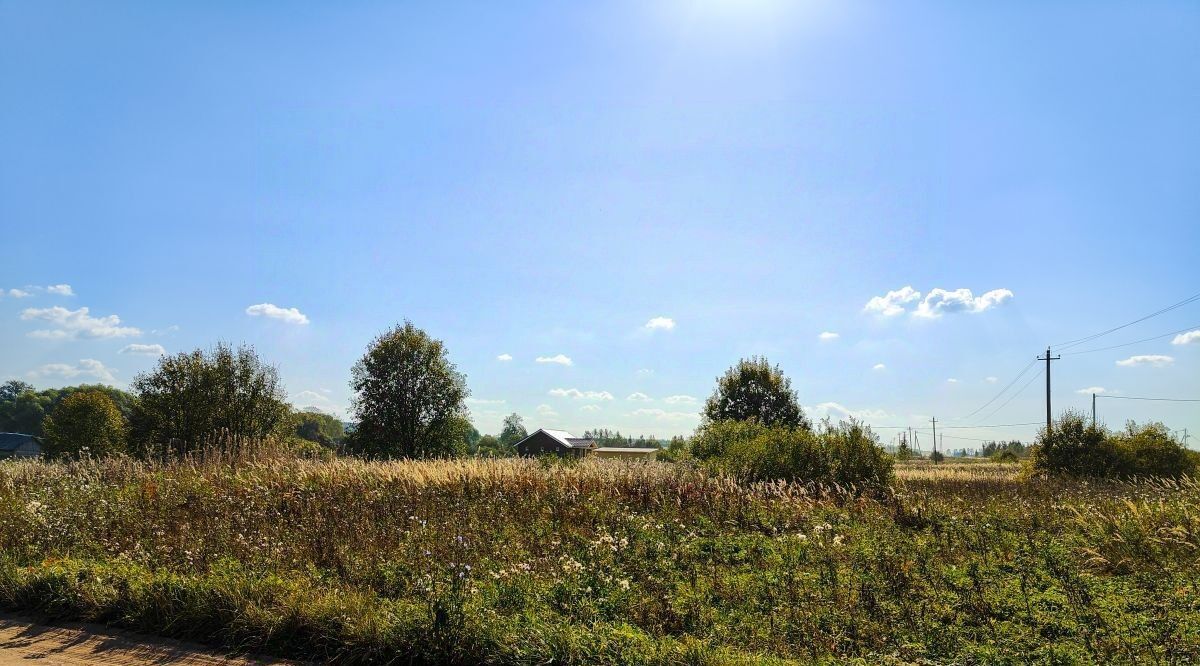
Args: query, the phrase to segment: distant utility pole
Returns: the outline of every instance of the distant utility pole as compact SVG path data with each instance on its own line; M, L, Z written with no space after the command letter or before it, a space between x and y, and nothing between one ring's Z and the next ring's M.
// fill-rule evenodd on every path
M1050 362L1053 360L1060 360L1061 356L1052 357L1049 345L1046 350L1046 354L1044 358L1039 356L1036 360L1044 360L1046 363L1046 424L1047 436L1051 434L1052 424L1051 393L1051 369Z
M931 456L936 465L937 459L937 444L938 444L936 428L936 417L931 418L933 437L933 452L935 455Z
M1092 423L1094 429L1096 426L1096 393L1092 392Z

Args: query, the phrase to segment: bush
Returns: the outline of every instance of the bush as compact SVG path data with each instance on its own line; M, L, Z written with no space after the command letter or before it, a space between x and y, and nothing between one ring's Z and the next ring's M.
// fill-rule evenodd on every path
M73 457L85 452L94 455L105 455L122 452L126 449L126 428L123 416L111 398L103 391L80 391L70 395L62 401L51 415L45 418L42 426L45 451L52 457Z
M1051 431L1042 430L1032 450L1031 463L1033 471L1051 475L1083 477L1127 479L1136 476L1153 476L1174 478L1195 474L1197 467L1197 456L1172 437L1162 424L1154 423L1140 426L1130 421L1123 432L1112 434L1103 427L1092 424L1079 412L1067 411L1054 423Z
M227 448L262 442L274 435L282 434L290 423L290 408L276 369L263 363L250 347L233 348L219 343L210 353L200 350L162 358L154 371L138 375L132 385L137 395L132 421L133 438L145 454L159 454L167 444L176 453L187 453L215 447Z
M791 480L877 485L886 483L892 476L893 460L879 445L878 440L869 428L855 421L845 422L834 425L826 421L817 433L801 427L766 426L754 421L720 421L701 426L693 440L691 454L712 470L727 473L745 481Z

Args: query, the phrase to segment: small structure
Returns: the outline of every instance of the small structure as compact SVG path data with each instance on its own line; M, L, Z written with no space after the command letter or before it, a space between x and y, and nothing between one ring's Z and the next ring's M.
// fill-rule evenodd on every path
M33 458L41 456L42 448L33 435L14 433L0 433L0 459L7 458Z
M582 457L597 447L592 439L579 438L566 431L556 430L540 429L515 444L515 451L522 456L556 455L563 456Z
M660 450L656 447L643 448L639 447L600 447L593 449L592 453L596 456L602 458L616 458L628 460L655 460Z
M522 456L555 455L580 458L589 455L605 458L615 458L631 460L654 460L659 452L659 448L615 447L598 447L593 439L576 437L568 432L559 430L539 429L514 445L517 453Z

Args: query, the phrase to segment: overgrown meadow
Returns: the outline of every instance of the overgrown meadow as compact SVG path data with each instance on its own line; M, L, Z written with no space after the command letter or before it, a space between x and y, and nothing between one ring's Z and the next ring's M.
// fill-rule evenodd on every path
M119 459L58 463L33 461L0 463L0 605L51 616L93 620L245 650L344 663L873 663L1192 663L1200 661L1200 489L1193 481L1136 483L1024 480L1013 464L903 464L886 492L782 483L744 484L679 465L592 460L573 465L514 459L415 462L313 461L261 454L156 463Z

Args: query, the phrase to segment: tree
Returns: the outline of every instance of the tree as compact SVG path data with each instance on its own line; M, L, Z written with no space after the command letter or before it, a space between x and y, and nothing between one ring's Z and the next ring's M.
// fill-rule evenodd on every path
M469 424L465 400L469 394L465 379L449 359L444 345L407 321L375 339L352 370L351 387L355 393L353 408L359 420L350 442L352 450L371 457L429 457L451 455L460 451L465 434L463 423Z
M197 350L161 358L153 371L139 374L132 383L137 399L131 421L133 441L147 454L161 453L166 445L178 453L196 451L212 446L236 447L255 444L270 436L282 434L290 423L290 409L276 369L261 362L252 347L244 346L237 349L219 343L212 351Z
M516 444L529 435L524 425L522 417L515 412L504 418L502 430L498 439L500 450L506 452L512 451Z
M104 455L122 452L126 449L126 428L125 419L111 398L104 391L76 391L63 400L50 416L46 417L43 426L43 441L47 454L53 457L73 457L85 452L95 455Z
M713 394L706 402L703 414L705 422L738 421L754 420L763 425L793 427L811 430L811 425L805 417L789 380L777 366L772 366L765 358L754 357L740 361L717 380L717 386Z
M295 414L295 434L300 438L318 443L328 447L333 447L340 443L345 437L344 426L340 419L312 408Z
M482 435L479 439L476 446L475 454L479 456L490 457L498 457L502 454L498 438L490 434L488 435Z
M27 392L32 392L35 390L34 386L25 382L18 380L9 380L0 386L0 402L10 402L14 400L21 394Z

